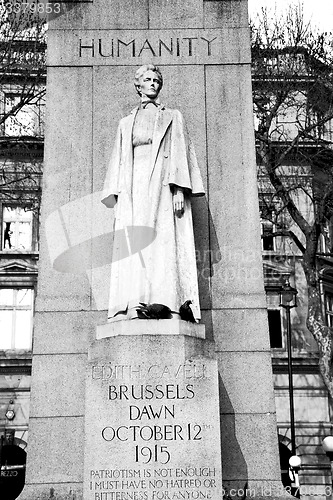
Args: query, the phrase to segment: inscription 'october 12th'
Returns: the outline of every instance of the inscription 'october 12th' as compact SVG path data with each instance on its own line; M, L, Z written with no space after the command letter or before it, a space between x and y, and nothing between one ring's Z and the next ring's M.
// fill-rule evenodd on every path
M113 58L128 57L132 58L139 57L146 54L155 57L161 57L165 55L180 57L185 56L193 57L199 53L210 57L217 42L217 37L210 39L200 36L196 37L171 37L168 42L161 39L154 41L146 39L142 42L137 41L135 38L129 41L125 41L118 38L112 38L106 42L101 37L97 41L92 37L91 43L83 41L79 38L79 56L88 55L95 57L96 55L107 58Z

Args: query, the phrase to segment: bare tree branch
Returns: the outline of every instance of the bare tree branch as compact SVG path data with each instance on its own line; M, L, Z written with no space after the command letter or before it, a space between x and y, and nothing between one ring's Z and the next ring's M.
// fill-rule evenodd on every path
M253 97L256 128L255 132L260 173L259 180L267 197L267 191L271 193L270 198L266 200L271 212L267 209L264 218L275 219L276 230L269 233L270 237L284 237L292 240L302 255L302 263L308 290L308 312L307 325L317 342L320 359L319 365L322 376L332 398L333 396L333 369L332 362L333 352L332 331L327 327L322 309L317 251L321 234L325 241L329 239L327 231L328 224L333 225L333 130L333 35L319 32L305 19L302 3L292 3L281 16L264 8L256 19L251 20L253 73ZM303 166L310 175L301 178ZM277 205L273 215L271 204Z

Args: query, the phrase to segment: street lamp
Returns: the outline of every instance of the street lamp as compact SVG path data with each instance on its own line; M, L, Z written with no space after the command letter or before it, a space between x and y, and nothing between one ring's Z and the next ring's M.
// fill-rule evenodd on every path
M287 322L287 340L288 362L289 391L290 414L291 436L292 454L296 456L295 424L294 411L293 384L292 357L291 334L291 327L290 310L295 307L297 307L297 302L296 298L298 291L290 285L289 279L287 279L284 286L281 287L280 292L280 306L286 310Z
M12 421L15 417L14 405L14 401L12 400L10 400L9 403L9 405L5 414L6 418L10 421Z
M301 467L301 460L299 456L294 455L290 457L289 462L289 476L293 484L294 484L293 491L291 494L297 498L300 498L300 491L299 476L298 474Z
M322 444L323 448L330 461L331 469L331 477L332 489L333 491L333 436L326 436L322 442ZM333 492L332 491L332 496L333 496Z

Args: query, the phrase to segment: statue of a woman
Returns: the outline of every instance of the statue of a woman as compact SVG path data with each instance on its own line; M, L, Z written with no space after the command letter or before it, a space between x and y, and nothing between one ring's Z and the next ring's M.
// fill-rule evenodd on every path
M192 309L196 319L200 319L200 312L191 208L191 197L204 195L203 185L194 150L189 140L182 115L178 110L167 109L157 98L164 82L160 71L155 65L146 65L139 68L135 75L135 87L141 99L140 105L120 121L105 184L103 203L108 207L115 207L115 221L108 319L129 319L137 317L136 309L140 303L158 303L168 306L175 314L186 300L192 300ZM124 240L127 244L124 250Z

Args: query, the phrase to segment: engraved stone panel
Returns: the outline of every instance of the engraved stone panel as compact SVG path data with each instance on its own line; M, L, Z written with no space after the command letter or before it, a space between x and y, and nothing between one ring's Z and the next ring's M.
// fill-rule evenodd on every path
M138 500L196 499L200 498L215 499L221 498L221 466L217 368L215 361L204 357L193 357L185 359L182 354L174 355L173 348L177 343L171 339L168 344L173 347L167 351L161 349L152 335L145 343L150 346L149 353L141 351L142 341L127 337L127 345L131 344L131 360L116 355L116 350L111 350L107 356L107 339L98 341L97 351L104 349L104 356L98 360L96 356L92 356L87 373L85 444L84 500L109 500L132 497Z
M55 66L68 65L72 66L121 65L130 65L139 66L148 62L152 62L156 64L219 64L237 62L250 63L250 53L247 43L247 28L241 28L236 31L232 29L204 29L144 30L68 30L64 31L52 30L49 35L48 66Z

